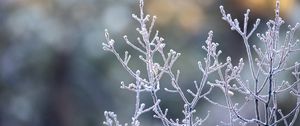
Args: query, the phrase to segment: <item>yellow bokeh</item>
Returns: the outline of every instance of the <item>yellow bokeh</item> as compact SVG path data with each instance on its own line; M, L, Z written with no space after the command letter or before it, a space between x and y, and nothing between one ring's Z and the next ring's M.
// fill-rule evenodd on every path
M203 12L196 4L188 3L190 4L185 3L181 3L181 12L179 9L178 14L178 22L183 29L191 31L197 31L201 26L203 18Z
M262 15L270 15L268 14L275 11L273 11L275 7L276 0L235 0L235 3L239 5L243 5L240 7L245 8L250 8L252 12L261 14ZM285 15L289 13L295 4L295 0L280 0L280 10L283 15Z
M293 8L295 4L295 0L281 0L280 2L281 4L280 5L281 11L285 14L290 13L291 9ZM275 1L273 1L273 5L275 5Z
M183 29L189 31L194 32L200 29L202 23L203 15L204 17L203 11L197 3L196 5L196 1L192 1L172 0L153 0L148 2L146 7L146 11L152 15L156 15L159 19L158 18L157 23L160 25L164 25L172 23L174 23L179 26Z
M155 15L160 19L156 21L158 22L156 23L164 25L170 22L172 18L176 15L176 7L172 1L170 0L163 0L161 1L157 0L151 0L153 1L148 1L150 2L146 4L146 11L152 15Z

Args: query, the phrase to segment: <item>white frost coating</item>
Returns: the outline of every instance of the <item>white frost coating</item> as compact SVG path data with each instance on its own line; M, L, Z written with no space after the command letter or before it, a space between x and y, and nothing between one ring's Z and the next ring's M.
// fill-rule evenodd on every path
M132 116L131 126L140 126L139 116L150 111L154 112L153 117L159 119L163 126L196 126L201 125L208 118L210 114L202 118L196 117L196 106L201 98L212 104L228 110L228 122L220 122L220 124L229 126L238 125L246 126L254 124L258 126L277 125L282 122L286 126L293 126L299 113L300 99L300 71L298 62L291 66L287 66L287 62L291 54L300 50L299 45L299 40L294 40L294 34L299 26L298 22L294 27L290 26L286 34L284 41L279 37L280 31L280 27L284 22L280 16L279 0L276 0L275 19L267 22L268 30L264 33L258 33L257 36L263 43L265 47L250 46L249 39L255 31L260 23L260 19L257 19L251 30L247 30L250 11L249 8L244 15L243 27L240 27L240 22L236 19L232 19L231 15L225 12L224 7L220 5L220 10L222 17L230 26L231 30L235 31L243 38L243 42L246 48L247 58L248 63L246 66L242 57L236 66L231 63L231 58L227 57L225 64L219 61L219 57L223 51L216 49L220 45L213 41L213 31L209 31L205 44L202 48L206 51L206 56L203 61L198 61L198 66L199 70L202 74L198 82L194 80L195 89L182 90L179 83L180 69L173 73L172 66L181 54L171 49L166 54L164 48L166 45L163 38L159 36L159 32L152 33L156 20L156 16L145 15L143 11L144 4L143 0L140 0L140 15L132 14L132 17L139 22L140 26L136 30L140 35L135 43L131 42L125 34L124 38L125 42L134 49L140 52L139 59L143 61L146 65L146 71L134 70L128 66L131 56L126 50L123 59L115 49L115 41L109 37L109 33L105 29L106 42L102 44L104 50L112 52L122 65L136 81L129 84L121 83L121 88L130 90L136 93L135 113ZM180 119L173 119L167 118L168 109L163 110L160 105L161 100L157 93L160 89L160 81L163 75L169 76L171 88L163 88L167 92L178 95L184 103L182 110L184 118ZM282 113L278 105L278 96L284 92L289 92L297 98L297 103L289 113ZM122 126L117 119L116 113L104 111L106 119L103 124L110 126ZM208 97L213 88L217 88L224 93L224 100L226 104L222 104L215 101ZM248 104L252 104L253 108L245 108L255 111L255 117L247 118L240 114ZM284 73L289 73L295 77L295 82L274 79ZM151 106L141 102L140 93L149 95L153 100ZM245 97L245 101L236 102L232 100L232 96L240 95ZM241 73L244 67L249 67L251 71L246 71L252 78L245 78ZM163 59L162 63L155 60L154 55L158 55ZM218 76L211 81L208 81L209 76L214 73ZM257 53L257 57L254 57L250 47L253 47L255 53ZM141 72L147 75L145 78L141 77ZM289 122L287 118L293 118ZM267 93L262 91L267 89ZM187 98L186 94L191 95ZM205 86L207 90L203 90Z

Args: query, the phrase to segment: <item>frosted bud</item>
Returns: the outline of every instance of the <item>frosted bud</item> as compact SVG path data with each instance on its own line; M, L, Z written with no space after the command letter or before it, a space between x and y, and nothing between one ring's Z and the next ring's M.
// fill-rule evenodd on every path
M111 40L107 43L111 46L113 46L115 42L114 40Z
M227 57L226 61L229 62L231 62L231 57Z
M235 30L235 26L234 28L232 25L231 30Z
M162 101L159 99L158 98L157 103L160 103Z
M188 104L184 104L184 108L187 108L188 106Z
M148 13L145 18L146 21L148 21L150 17L150 15Z
M201 61L198 61L198 66L202 68L202 64Z
M142 0L140 0L140 6L142 9L144 5L144 1Z
M261 34L259 33L255 34L257 35L257 37L261 38Z
M223 6L218 7L222 10L223 10Z
M233 88L237 88L237 85L235 84L232 85Z
M109 34L107 29L105 29L105 37L108 38L109 38Z
M229 14L227 14L227 18L231 18L231 15Z
M167 109L166 107L165 112L168 112L168 108Z
M124 35L123 37L126 41L128 39L127 36L128 35Z
M154 63L153 67L153 71L155 75L157 75L160 68L160 65L158 63Z
M125 88L125 86L123 81L121 81L121 87L119 88L123 88L121 89Z
M102 46L109 46L105 43L102 43Z
M243 63L243 58L241 58L239 62L242 63Z
M137 15L133 14L132 13L132 17L136 19L138 18Z
M235 65L233 69L235 70L238 69L237 65L236 67Z
M145 104L143 102L141 105L141 108L144 108L145 106Z
M103 50L108 51L110 50L107 46L103 46Z
M171 49L170 52L173 56L176 52L175 51Z
M233 92L229 90L228 89L228 94L229 96L233 96L234 94L234 92Z
M136 73L139 77L140 74L140 70L137 70Z
M104 115L108 115L108 112L106 111L104 111Z
M143 56L141 55L138 56L140 57L138 58L143 59Z
M234 105L235 109L239 104L240 103L235 103Z
M159 44L159 48L161 48L161 49L165 47L165 45L166 44L163 43Z
M208 36L212 36L213 35L213 31L211 29L208 34L210 35Z
M296 29L294 28L290 29L293 31Z
M128 86L129 89L134 90L136 89L136 85L132 83L131 82Z
M234 21L238 27L238 23L239 23L237 19L234 19Z
M250 13L250 9L247 9L247 13Z
M259 24L261 20L259 19L256 20L256 25L258 25Z
M223 51L219 50L217 55L220 55L222 52Z

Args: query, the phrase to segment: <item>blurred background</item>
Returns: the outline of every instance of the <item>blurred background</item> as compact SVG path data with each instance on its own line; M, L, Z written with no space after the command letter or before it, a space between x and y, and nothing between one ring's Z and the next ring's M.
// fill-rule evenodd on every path
M120 81L127 83L134 81L126 72L111 53L103 51L100 43L105 42L104 33L105 28L109 29L111 35L116 41L116 47L121 54L126 49L135 56L135 52L126 45L122 39L122 35L128 35L130 40L135 40L137 36L135 29L139 24L131 18L131 13L138 13L138 0L0 0L0 126L100 126L105 119L102 113L106 110L115 111L122 123L130 122L133 113L134 93L120 89ZM235 64L240 57L246 57L244 47L240 37L235 32L231 31L227 23L220 18L219 6L224 5L225 9L239 20L243 20L243 14L247 8L251 9L250 23L254 23L257 17L261 18L262 22L258 30L262 32L266 30L264 23L274 17L274 0L153 0L145 0L146 4L145 9L147 13L158 16L156 27L167 44L167 49L173 49L183 54L173 68L182 70L180 80L183 90L192 87L194 80L200 80L201 75L197 67L197 61L202 60L205 54L201 47L204 43L209 30L214 30L214 41L219 43L223 53L221 57L223 61L227 56L231 56ZM284 28L289 24L294 25L300 18L300 0L282 0L281 13L286 22ZM158 92L164 109L166 107L170 108L169 117L174 118L182 118L182 102L177 95L162 92ZM204 101L200 101L197 109L200 117L204 117L209 109L212 115L204 125L219 125L221 120L226 121L223 114L225 111ZM288 94L279 101L284 113L291 110L295 100L291 98L287 100ZM152 119L152 112L140 117L145 126L159 125L159 120ZM209 97L213 98L222 103L224 99L219 90L215 90ZM138 57L134 57L130 65L134 68L141 66L141 62L135 62ZM143 95L143 101L148 105L152 104L148 95ZM163 87L171 86L166 76L162 82ZM258 44L257 38L253 35L251 44ZM296 61L300 58L295 56Z

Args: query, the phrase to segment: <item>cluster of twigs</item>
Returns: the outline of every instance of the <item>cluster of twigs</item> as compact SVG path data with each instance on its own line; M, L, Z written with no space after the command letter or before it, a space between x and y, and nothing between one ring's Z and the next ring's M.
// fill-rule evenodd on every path
M295 122L299 113L300 99L300 76L299 67L300 63L296 63L291 66L287 65L290 54L300 50L297 46L300 40L294 40L294 34L299 25L298 23L293 27L289 26L290 30L286 32L286 36L284 40L280 40L280 27L284 22L279 14L280 6L279 0L276 0L275 19L267 22L268 30L263 34L257 34L258 38L263 42L264 46L262 49L255 46L250 47L249 40L259 25L261 19L258 19L248 34L247 30L250 10L247 10L244 16L243 28L241 28L238 19L232 19L230 14L226 14L225 10L220 6L222 17L230 26L232 30L236 31L243 39L244 44L246 48L247 58L251 76L250 80L245 80L241 72L245 66L242 57L236 67L231 63L231 59L229 56L225 63L220 62L218 57L222 53L221 50L217 50L218 43L213 42L213 31L208 32L208 37L203 48L207 52L203 62L199 61L198 64L199 70L203 73L199 83L194 80L195 89L189 89L185 92L180 87L179 80L180 71L172 72L172 66L181 54L170 49L166 54L164 48L166 45L163 38L159 36L158 31L152 33L156 18L155 16L145 15L143 11L144 4L143 0L140 0L140 16L133 14L132 17L139 22L140 27L136 29L140 35L134 44L125 35L124 38L125 42L140 53L139 59L146 64L146 71L133 70L128 65L132 56L126 51L123 59L115 49L115 41L109 37L108 30L104 31L107 42L103 44L103 49L112 52L127 71L135 80L135 82L128 84L121 82L121 88L135 92L136 96L135 103L135 111L132 117L131 126L140 126L139 116L147 112L152 111L155 113L154 117L160 119L163 126L193 126L200 125L209 117L209 113L202 119L194 116L199 99L204 99L213 104L229 110L229 122L222 122L223 125L242 125L255 124L259 126L275 126L282 122L287 126L292 126ZM172 89L164 88L165 91L178 94L184 103L182 110L184 117L182 120L178 119L167 119L168 109L163 110L160 105L161 101L157 93L160 89L160 82L163 75L166 75L170 77ZM298 98L294 109L287 114L283 114L278 106L278 96L284 92L289 92ZM224 94L226 103L225 105L218 103L206 96L211 93L214 86L222 90ZM110 126L121 126L115 113L105 111L106 120L104 124ZM253 104L256 117L248 119L239 113L244 110L244 105ZM291 82L275 79L280 75L290 72L295 78L295 82ZM141 93L149 94L152 99L152 105L148 107L142 102L140 97ZM231 97L236 94L245 96L246 100L240 105L232 101ZM208 77L213 73L217 73L218 77L214 82L208 81ZM164 62L160 63L153 56L158 54ZM255 58L251 52L252 48L258 54ZM145 72L146 78L141 77L141 72ZM186 92L193 97L189 99L186 95ZM208 86L208 90L203 91L204 86ZM286 120L291 117L291 121Z

